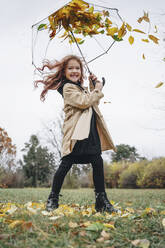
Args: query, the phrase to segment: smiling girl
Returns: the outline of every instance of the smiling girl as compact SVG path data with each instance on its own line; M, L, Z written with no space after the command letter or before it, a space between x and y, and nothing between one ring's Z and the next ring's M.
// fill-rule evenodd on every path
M81 60L78 56L70 55L65 57L59 62L50 63L48 60L43 66L41 70L43 70L46 66L49 70L56 69L56 73L52 73L42 80L35 83L36 87L39 82L44 84L44 89L41 94L41 100L45 100L46 93L51 89L57 90L62 95L64 102L64 109L65 117L63 126L62 155L61 162L54 176L51 191L47 201L46 208L49 212L57 208L58 208L59 194L65 177L67 173L71 168L73 164L82 164L91 163L93 170L93 179L95 190L96 200L95 207L96 211L105 211L111 213L117 211L109 201L105 192L103 160L101 156L102 151L113 149L115 152L115 147L108 131L102 115L98 107L100 99L104 96L102 92L103 84L97 80L96 76L92 74L89 76L90 86L90 93L87 88L83 86L84 78L83 65ZM95 86L93 86L92 81L95 81Z

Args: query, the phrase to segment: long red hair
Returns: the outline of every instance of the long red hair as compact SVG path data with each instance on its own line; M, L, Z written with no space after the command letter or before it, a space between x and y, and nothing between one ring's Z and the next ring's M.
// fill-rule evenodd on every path
M75 55L67 55L69 56L65 56L61 61L58 61L56 60L52 62L48 60L45 60L43 63L43 67L38 70L43 71L44 71L45 68L48 68L51 72L51 70L56 69L56 71L43 77L43 80L37 80L34 82L34 86L37 87L38 87L38 83L40 83L44 84L44 88L42 92L41 93L40 98L43 102L45 99L45 95L47 94L48 90L56 90L60 87L62 82L65 78L65 72L68 62L73 59L77 61L80 65L81 72L80 83L83 84L84 78L84 72L83 68L84 68L83 64L80 58L81 57L79 57Z

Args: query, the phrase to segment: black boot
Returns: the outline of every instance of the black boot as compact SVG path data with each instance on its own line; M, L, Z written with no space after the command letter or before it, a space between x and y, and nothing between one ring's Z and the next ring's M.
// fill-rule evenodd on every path
M117 213L119 211L113 207L113 206L109 201L105 192L98 192L100 193L95 192L96 197L95 210L98 212L104 212L104 211L109 213L113 213L113 212Z
M53 211L53 210L58 208L59 206L58 202L59 200L59 194L57 194L53 192L51 192L48 198L46 205L46 210L49 211Z

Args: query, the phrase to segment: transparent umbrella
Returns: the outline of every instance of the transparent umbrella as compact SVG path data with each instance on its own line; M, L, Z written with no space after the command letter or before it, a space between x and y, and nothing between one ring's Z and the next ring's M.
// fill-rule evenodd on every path
M51 60L55 58L58 59L70 53L81 56L89 73L90 73L89 64L104 55L108 53L116 41L121 41L126 31L124 22L119 14L118 9L114 8L106 7L90 3L80 0L73 0L65 5L57 9L51 14L32 26L32 63L35 67L38 70L42 65L43 60L47 59ZM45 72L39 70L40 74Z

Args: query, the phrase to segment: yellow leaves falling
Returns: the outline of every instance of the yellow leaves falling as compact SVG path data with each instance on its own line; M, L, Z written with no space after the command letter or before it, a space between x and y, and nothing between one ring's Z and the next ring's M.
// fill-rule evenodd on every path
M127 23L126 22L126 26L129 32L130 31L131 32L132 31L132 27Z
M149 40L147 39L142 39L143 42L149 43Z
M132 45L134 42L134 37L132 36L130 36L129 39L128 39L130 44Z
M161 82L159 83L154 87L157 88L161 87L161 86L165 83Z
M150 22L149 15L148 13L144 11L144 15L138 19L138 21L140 24L143 20L149 23Z
M137 29L133 29L134 32L136 32L144 34L146 33L141 30Z
M158 44L158 40L160 40L158 38L152 35L148 35L149 39L153 41L154 43Z

